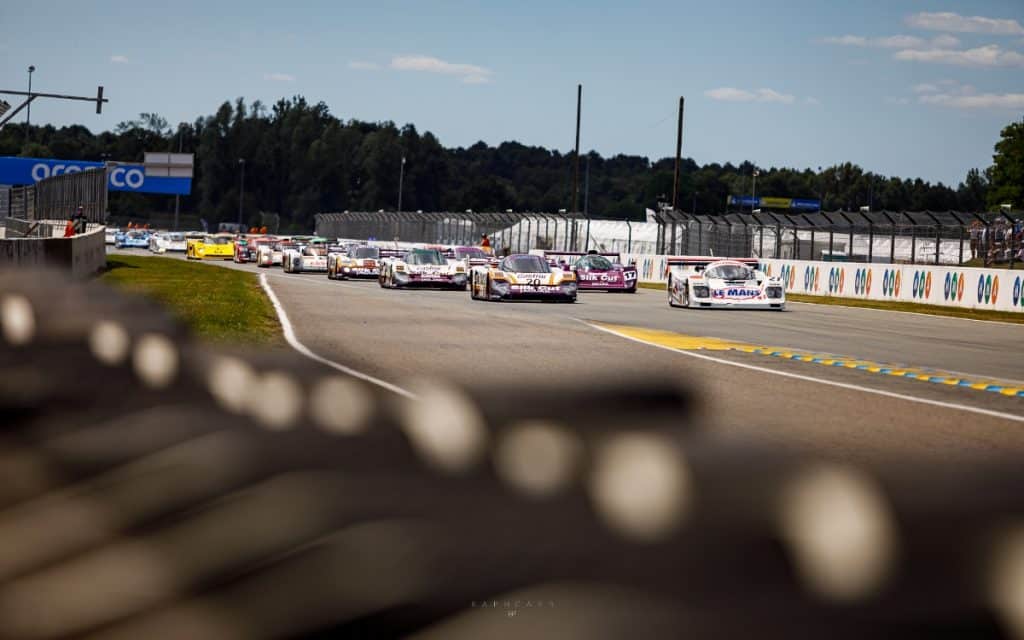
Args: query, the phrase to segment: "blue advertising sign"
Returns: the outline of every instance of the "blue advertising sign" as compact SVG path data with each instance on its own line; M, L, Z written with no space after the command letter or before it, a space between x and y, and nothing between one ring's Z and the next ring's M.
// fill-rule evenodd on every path
M11 185L28 185L56 175L78 173L88 169L103 168L104 164L99 162L13 157L0 157L0 184ZM108 189L112 191L177 195L190 195L192 178L177 178L146 176L143 164L119 164L108 172Z
M746 207L755 207L760 205L760 198L749 196L729 196L727 203L728 205Z
M790 208L802 210L810 210L817 211L821 209L821 201L814 199L792 199Z

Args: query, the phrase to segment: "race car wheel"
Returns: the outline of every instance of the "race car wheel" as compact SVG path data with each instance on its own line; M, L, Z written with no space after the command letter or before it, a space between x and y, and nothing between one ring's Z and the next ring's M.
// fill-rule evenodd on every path
M477 276L473 273L470 278L470 296L471 300L478 300L477 289Z

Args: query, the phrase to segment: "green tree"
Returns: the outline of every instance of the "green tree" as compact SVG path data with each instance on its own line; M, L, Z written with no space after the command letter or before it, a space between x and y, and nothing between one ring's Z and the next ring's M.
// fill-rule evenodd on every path
M1024 121L1011 123L1001 131L1001 138L995 145L994 163L991 172L991 181L987 201L990 208L995 209L1007 202L1017 209L1024 208Z

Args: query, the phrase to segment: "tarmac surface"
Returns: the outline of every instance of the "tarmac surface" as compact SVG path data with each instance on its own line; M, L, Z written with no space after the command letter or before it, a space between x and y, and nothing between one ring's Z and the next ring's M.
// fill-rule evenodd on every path
M209 265L262 273L286 312L298 341L319 357L412 392L420 380L446 379L463 385L554 386L567 382L644 378L674 380L697 389L702 424L718 434L852 460L918 458L950 461L1024 450L1024 398L1016 394L1024 384L1024 326L874 310L790 303L785 313L670 309L663 291L641 290L634 294L582 293L574 305L526 302L494 303L471 301L468 292L380 289L375 280L330 282L323 274L292 274L224 261Z

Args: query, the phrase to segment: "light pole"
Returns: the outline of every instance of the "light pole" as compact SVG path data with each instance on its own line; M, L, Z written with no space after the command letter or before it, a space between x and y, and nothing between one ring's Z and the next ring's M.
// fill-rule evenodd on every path
M26 125L25 142L28 143L30 138L30 127L31 101L27 105ZM34 65L30 65L28 68L28 86L29 98L31 98L32 86L32 75L36 69Z
M754 211L756 201L756 178L758 177L759 173L758 169L754 168L752 174L752 191L751 212L752 216Z
M238 162L241 168L241 183L239 199L239 207L238 220L239 230L241 230L243 217L244 182L245 174L245 164L246 162L244 158L240 158Z
M400 174L400 180L398 194L398 198L397 211L400 213L402 210L402 201L404 178L404 168L406 161L404 154L401 159Z

